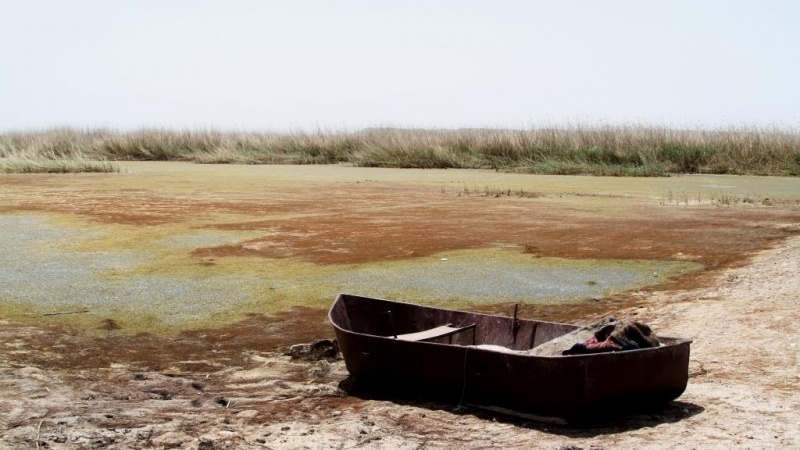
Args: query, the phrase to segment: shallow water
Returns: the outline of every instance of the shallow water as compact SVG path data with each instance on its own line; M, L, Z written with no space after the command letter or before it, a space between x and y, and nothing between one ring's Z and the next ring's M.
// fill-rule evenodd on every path
M87 309L93 314L111 315L124 311L129 313L136 311L146 316L158 316L166 324L177 323L201 319L205 316L227 310L234 304L248 300L247 292L238 292L231 287L240 285L242 280L232 276L209 279L177 279L161 275L148 275L133 277L104 275L146 264L153 258L130 250L108 251L65 251L61 248L70 242L92 239L98 234L92 231L60 228L36 216L0 216L0 299L34 307L42 314L54 314Z
M505 302L538 303L561 302L603 297L614 292L660 283L676 275L699 269L699 265L676 262L577 260L543 258L499 248L457 251L439 255L390 262L339 266L320 266L289 260L233 258L207 270L193 265L181 271L178 263L173 271L168 260L161 268L158 254L130 250L80 251L64 244L90 241L99 237L96 231L62 227L36 215L0 215L0 301L27 308L33 316L66 314L82 311L74 320L90 322L112 317L131 331L176 329L229 321L248 312L269 313L295 305L326 307L339 292L347 292L451 307ZM158 245L170 248L197 243L198 236L189 233L184 237L155 240ZM199 235L200 241L226 242L236 238L236 233L219 232L219 236Z
M640 212L652 210L663 215L701 202L716 206L730 203L732 196L747 198L752 206L768 198L789 206L800 200L800 178L713 176L704 175L661 178L618 178L522 175L476 170L371 169L340 166L220 166L156 162L124 162L127 174L60 176L8 176L8 184L0 184L0 206L37 211L25 214L0 214L0 317L47 319L92 328L111 317L129 331L158 331L228 324L248 313L272 313L300 305L326 309L338 293L343 292L457 308L478 304L525 302L545 304L575 302L662 283L678 275L702 269L699 264L677 261L638 261L538 258L520 251L532 234L527 230L518 238L477 240L485 248L444 252L398 260L357 264L318 265L296 258L276 259L244 255L199 258L191 255L194 249L244 243L253 238L268 243L271 230L257 227L235 231L214 226L271 220L287 226L276 234L275 245L285 245L287 255L303 256L303 250L350 251L339 235L323 235L328 229L304 229L294 216L308 215L307 220L369 212L379 216L385 208L396 208L427 220L420 198L459 221L459 205L471 205L463 214L484 214L461 197L499 191L528 193L530 198L499 199L473 226L502 235L502 224L490 211L506 213L505 221L517 220L509 211L536 211L545 223L623 216L634 222ZM703 260L682 248L660 254L666 259ZM135 216L143 222L106 221L136 205ZM338 207L324 208L328 192L340 190ZM449 246L454 234L440 239L443 248L475 248L474 243ZM318 241L292 240L294 232L322 235ZM217 206L206 212L191 200L200 198ZM685 228L668 238L686 242ZM741 221L733 209L731 214L714 220ZM647 207L631 213L631 204ZM77 315L60 315L75 311L88 311ZM285 202L260 201L274 197ZM349 229L333 230L346 236ZM595 253L573 252L586 257ZM361 226L380 224L371 220ZM645 238L638 245L650 245Z
M487 304L507 302L547 303L602 298L612 293L664 282L668 278L700 268L700 265L678 262L658 261L573 260L554 258L536 258L529 255L500 249L456 252L445 257L410 260L379 266L359 267L332 277L330 283L340 285L343 290L372 296L410 298L428 303L443 304L453 301L460 303Z

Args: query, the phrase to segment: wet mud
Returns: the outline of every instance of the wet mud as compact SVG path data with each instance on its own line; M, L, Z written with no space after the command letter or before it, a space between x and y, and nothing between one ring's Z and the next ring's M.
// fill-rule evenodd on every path
M663 261L692 264L703 269L653 280L649 289L685 289L701 283L716 270L738 265L753 253L797 232L800 213L789 198L779 205L743 204L738 206L669 204L651 195L652 188L645 179L635 189L598 191L597 179L588 176L584 188L573 180L568 188L557 189L562 178L508 176L509 192L540 192L534 195L491 195L499 190L461 189L457 177L475 177L475 172L438 171L443 180L435 182L436 171L355 171L351 168L292 168L283 176L281 167L236 168L160 164L139 166L140 174L114 174L6 176L0 178L0 215L45 217L58 231L40 251L68 256L73 252L95 258L118 251L126 261L144 260L133 269L118 269L109 282L157 274L178 284L232 274L264 279L267 264L290 271L278 274L276 283L243 286L240 293L230 292L232 306L237 295L251 295L258 299L229 314L199 310L204 319L173 333L159 319L125 313L127 305L96 315L38 312L24 323L50 327L78 350L61 357L62 366L106 366L113 355L159 367L180 355L206 353L222 360L243 349L267 350L330 335L325 325L325 309L335 295L321 287L280 286L280 276L292 281L321 272L323 279L334 280L340 271L380 264L399 272L426 258L473 250L474 264L481 261L480 249L513 253L528 258L561 258L567 260ZM573 321L603 313L635 300L623 291L574 302L524 304L522 314L548 320ZM487 312L508 311L513 303L500 298L483 301L453 300L444 306L466 307ZM19 303L5 309L7 317L22 317ZM401 288L397 300L421 300L418 293L405 299ZM153 308L154 314L170 315L169 309ZM81 312L78 306L57 311ZM141 324L154 323L152 333Z

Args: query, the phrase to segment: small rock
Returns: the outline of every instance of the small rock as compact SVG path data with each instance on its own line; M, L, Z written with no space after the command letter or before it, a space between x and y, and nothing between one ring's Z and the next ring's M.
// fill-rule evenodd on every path
M206 439L200 439L200 441L198 444L198 450L213 450L216 448L216 444L214 440Z
M150 393L156 395L158 399L164 400L171 400L173 396L173 393L163 389L154 389L150 391Z
M108 318L107 318L102 321L100 326L98 327L101 329L108 331L118 330L122 328L115 320Z
M235 414L239 418L253 418L257 416L259 411L255 410L244 410Z
M314 361L325 360L333 360L337 359L339 352L338 341L329 339L321 339L311 343L297 344L290 347L283 353L295 359Z
M312 370L312 375L317 378L324 378L329 374L331 370L331 366L329 362L323 359L317 362L317 367Z

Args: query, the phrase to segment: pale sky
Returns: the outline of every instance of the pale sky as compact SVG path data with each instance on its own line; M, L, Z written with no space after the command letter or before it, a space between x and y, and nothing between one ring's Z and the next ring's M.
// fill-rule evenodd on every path
M523 127L572 124L650 124L685 127L775 126L797 128L800 123L800 1L668 0L437 1L433 0L372 1L140 0L0 0L0 131L62 127L134 129L140 127L269 131L358 129L373 126L436 127Z

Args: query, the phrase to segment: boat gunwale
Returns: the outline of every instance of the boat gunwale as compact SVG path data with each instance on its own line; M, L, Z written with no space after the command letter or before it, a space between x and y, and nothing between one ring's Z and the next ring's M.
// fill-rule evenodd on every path
M408 305L413 307L422 308L494 318L511 318L511 317L443 308L432 307L408 302L389 300L379 298L340 293L328 312L328 319L334 328L347 334L396 342L404 342L410 344L420 344L452 348L463 348L469 350L516 357L543 359L552 360L552 359L583 358L591 357L606 358L616 355L628 355L646 352L653 352L664 351L668 349L693 343L692 339L674 336L662 335L656 335L660 343L662 338L673 342L663 343L658 347L644 348L606 352L570 355L537 355L527 354L512 349L508 352L482 348L475 345L465 345L420 341L403 341L390 336L385 336L358 332L346 329L334 321L332 316L333 310L341 300L343 296L347 296L398 304ZM580 326L566 323L531 320L540 323L573 326L580 329Z

